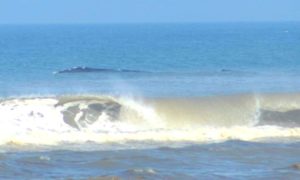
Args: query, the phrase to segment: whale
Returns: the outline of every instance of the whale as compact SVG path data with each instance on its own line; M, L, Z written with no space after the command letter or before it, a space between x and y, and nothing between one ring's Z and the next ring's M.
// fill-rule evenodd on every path
M71 73L89 73L93 72L104 73L148 73L150 72L136 70L124 69L117 69L101 68L97 68L81 66L76 66L71 68L65 69L55 72L54 73L54 74Z

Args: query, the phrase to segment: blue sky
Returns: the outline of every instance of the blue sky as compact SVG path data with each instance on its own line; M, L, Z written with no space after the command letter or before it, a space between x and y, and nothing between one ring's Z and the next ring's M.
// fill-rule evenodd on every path
M208 22L265 21L300 21L300 0L0 0L0 23L90 23L115 23L162 22Z

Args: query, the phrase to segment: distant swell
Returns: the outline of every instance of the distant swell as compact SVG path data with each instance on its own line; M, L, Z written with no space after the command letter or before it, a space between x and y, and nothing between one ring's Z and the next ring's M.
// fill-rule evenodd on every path
M87 67L81 66L77 66L79 67L74 67L62 70L55 72L55 74L66 73L87 73L91 72L102 73L148 73L145 71L134 70L126 69L118 69L100 68Z
M265 95L243 95L188 98L167 98L145 99L141 101L124 97L98 96L71 96L4 99L0 101L0 144L12 143L55 144L65 142L80 143L90 141L100 143L108 142L139 141L149 140L154 141L194 141L201 142L225 140L231 139L252 140L263 138L282 137L300 137L300 94L267 94Z

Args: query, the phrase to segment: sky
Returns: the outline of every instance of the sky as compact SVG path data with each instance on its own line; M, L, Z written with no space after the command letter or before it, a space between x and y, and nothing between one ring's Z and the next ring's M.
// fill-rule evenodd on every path
M5 24L44 23L48 24L55 23L159 23L168 22L172 23L181 22L240 22L273 21L300 21L300 0L0 0L0 24Z

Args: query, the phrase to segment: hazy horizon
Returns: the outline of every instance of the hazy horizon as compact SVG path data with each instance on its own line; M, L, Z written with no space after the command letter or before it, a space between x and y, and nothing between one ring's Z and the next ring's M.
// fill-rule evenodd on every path
M288 0L284 1L276 0L266 0L262 1L258 0L247 0L243 1L235 0L222 1L214 0L204 0L200 1L194 0L183 1L161 0L144 1L136 0L114 0L110 1L96 0L83 1L79 0L72 1L68 0L61 1L57 0L46 0L42 1L28 0L11 1L5 0L0 0L0 24L115 24L150 23L197 23L252 22L300 22L300 1L294 0Z

